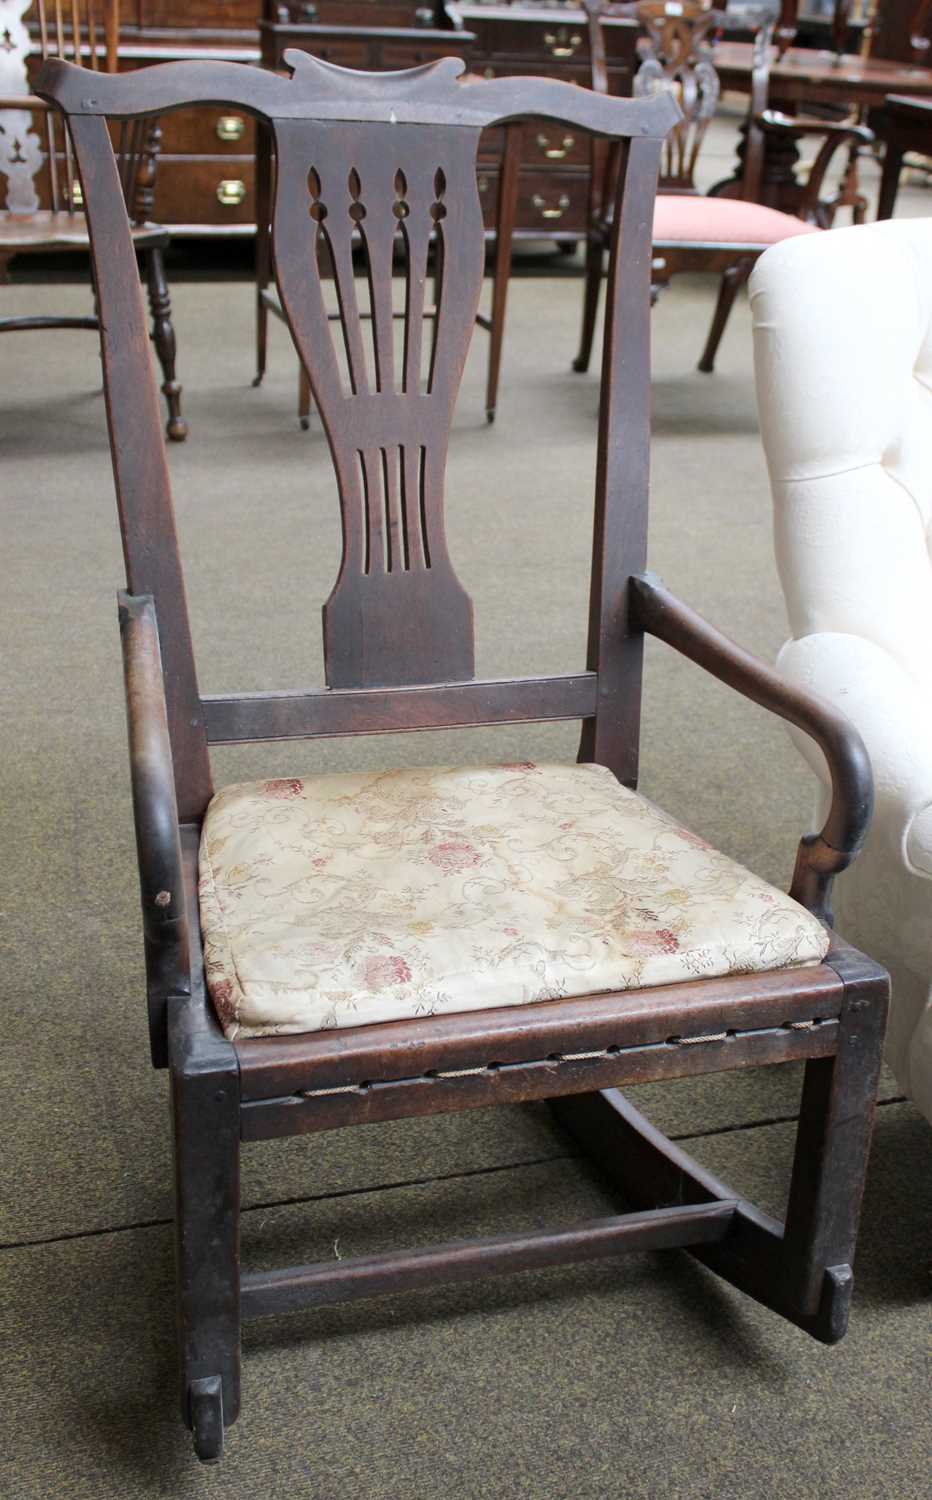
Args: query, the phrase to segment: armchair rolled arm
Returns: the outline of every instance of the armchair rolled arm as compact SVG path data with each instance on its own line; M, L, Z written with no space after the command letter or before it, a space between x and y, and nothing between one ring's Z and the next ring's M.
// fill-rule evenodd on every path
M861 736L848 719L824 701L788 683L765 663L735 644L669 592L654 574L638 574L632 579L631 604L635 624L680 652L743 696L781 717L813 738L824 753L831 778L832 798L829 812L821 832L804 836L799 846L789 894L831 926L831 886L834 875L848 866L858 853L866 835L873 809L873 778L868 754Z
M169 996L190 993L190 950L181 847L161 657L154 600L149 595L133 596L121 591L118 600L123 657L132 792L138 859L145 947L151 1050L155 1066L167 1064L166 1009Z

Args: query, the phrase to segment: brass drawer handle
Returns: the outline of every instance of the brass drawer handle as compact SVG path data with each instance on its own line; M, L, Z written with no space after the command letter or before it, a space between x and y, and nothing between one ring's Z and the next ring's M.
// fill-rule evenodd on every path
M76 177L71 184L71 201L73 210L81 210L84 206L84 199L82 186L80 180Z
M557 33L544 33L544 44L549 50L552 56L556 59L573 57L575 53L582 44L582 36L576 33L569 35L564 27L560 27Z
M245 132L245 120L240 115L222 115L216 123L216 135L221 141L232 142L241 140Z
M488 191L490 184L489 178L483 175L478 177L478 191L480 194L484 194Z
M558 207L545 207L546 200L538 194L534 194L532 198L533 207L538 210L542 218L548 220L556 220L561 219L566 209L570 207L570 200L567 195L561 194L558 200Z
M217 198L222 206L238 206L245 200L247 190L245 182L239 179L224 179L219 184L216 191Z
M575 145L575 138L571 135L565 135L559 147L550 146L549 138L542 133L537 135L536 140L537 145L547 159L558 160L565 158Z

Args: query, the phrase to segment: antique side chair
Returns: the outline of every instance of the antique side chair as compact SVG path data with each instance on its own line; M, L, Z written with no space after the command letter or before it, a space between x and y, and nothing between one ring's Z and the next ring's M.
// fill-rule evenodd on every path
M102 316L101 336L128 590L120 599L153 1063L169 1069L175 1156L181 1411L201 1459L217 1459L240 1406L240 1320L290 1308L647 1248L685 1247L726 1279L827 1343L844 1334L887 996L886 973L830 932L831 879L858 850L873 796L863 744L845 721L730 643L645 572L648 456L650 236L658 157L677 108L669 95L630 101L535 77L466 81L455 58L396 75L352 73L292 51L290 78L225 62L176 62L113 78L49 62L38 87L67 114L85 190ZM281 301L329 441L343 521L343 562L323 612L325 689L203 697L196 676L138 277L106 117L124 121L208 101L252 112L275 138L274 260ZM587 666L576 674L475 681L472 604L457 580L444 538L443 482L452 413L479 300L485 254L475 158L481 129L533 116L618 142L600 423ZM550 1098L556 1113L622 1191L631 1211L572 1226L240 1275L239 1143L356 1124ZM816 738L832 771L833 799L823 831L801 841L789 897L722 856L636 793L640 683L645 631ZM768 1218L665 1140L616 1092L620 1084L798 1060L807 1062L786 1224ZM210 744L563 719L583 721L578 763L313 775L212 789ZM435 338L422 339L428 244L435 231L444 238ZM351 237L363 223L374 319L364 324L355 299ZM404 240L407 320L400 352L392 339L392 252ZM330 323L316 248L326 238L340 297L341 324Z
M838 205L835 197L824 197L826 175L837 152L873 140L872 132L857 123L791 118L767 109L771 24L763 21L756 26L749 107L745 123L741 177L718 185L710 195L699 192L695 180L702 147L721 92L709 33L725 22L724 13L711 8L708 0L641 0L634 9L647 34L639 48L642 61L634 80L635 97L671 90L683 111L665 143L654 217L654 250L663 263L662 283L683 272L706 271L721 274L719 293L699 370L710 374L734 301L760 255L771 244L830 226ZM614 170L610 153L592 172L582 331L574 369L583 373L589 367L603 268L610 235L611 187L603 175ZM808 134L823 137L795 215L764 205L761 184L766 134L794 144ZM601 21L612 0L584 0L591 34L592 86L603 92L609 89Z
M722 278L711 325L698 368L711 374L731 308L760 254L771 244L829 226L840 202L849 203L848 195L824 197L826 175L838 150L869 142L873 134L858 123L789 118L767 108L771 26L764 21L757 26L748 113L744 127L741 174L716 185L710 194L700 193L695 180L704 141L721 92L710 40L726 16L704 0L645 0L632 4L609 0L581 0L587 16L591 88L606 95L610 88L602 21L610 17L634 16L646 31L638 46L641 61L632 86L635 98L667 92L675 98L681 112L664 145L654 214L653 241L658 289L682 272L712 272ZM616 151L595 140L591 148L583 313L579 348L572 367L581 374L589 369L606 258L611 240ZM781 212L761 202L765 138L783 139L790 148L805 135L823 138L799 201L798 213ZM503 189L518 178L506 152L499 213L503 227L496 260L486 405L490 418L496 409L510 265L509 235L515 212ZM512 153L521 147L510 141Z
M7 266L14 257L31 253L66 253L90 248L81 185L70 141L58 111L30 92L29 71L37 59L41 64L53 56L87 61L91 70L116 73L119 36L119 0L0 0L0 174L6 178L6 193L0 213L0 285L7 279ZM168 410L167 437L178 442L187 436L187 426L181 414L181 387L176 376L176 343L163 257L171 238L165 228L151 222L161 132L157 118L122 127L118 140L118 162L125 207L131 221L134 244L143 256L151 314L151 337L162 371L162 389ZM54 328L98 329L96 312L81 316L38 314L0 317L0 333ZM23 17L30 13L36 33L31 35ZM44 147L36 128L39 116Z

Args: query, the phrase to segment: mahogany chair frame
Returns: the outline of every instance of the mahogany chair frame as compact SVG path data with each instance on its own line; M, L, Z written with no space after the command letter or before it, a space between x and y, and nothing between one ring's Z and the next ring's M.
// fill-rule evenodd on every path
M677 110L669 96L622 101L545 78L464 81L453 58L400 75L352 73L291 52L291 79L241 65L182 61L107 79L56 61L46 66L38 88L67 113L83 181L102 310L101 340L128 588L120 603L153 1064L169 1069L175 1162L181 1410L201 1459L216 1459L240 1405L240 1320L292 1308L640 1249L683 1246L730 1282L827 1343L844 1334L852 1287L851 1267L872 1122L887 995L885 972L836 938L821 965L354 1028L229 1042L205 990L196 892L199 831L212 792L210 744L566 719L582 721L580 760L604 764L628 787L636 786L643 642L647 632L817 739L832 770L834 797L824 829L800 842L791 894L829 923L831 878L857 853L869 819L873 788L863 743L846 721L728 641L644 572L648 502L650 226L660 148ZM330 442L344 522L344 559L323 616L327 688L302 692L202 696L197 682L154 386L146 357L142 298L105 117L139 118L202 102L250 111L275 135L274 261L283 308ZM442 481L452 413L481 290L485 244L474 163L481 129L531 115L620 142L604 353L586 670L564 676L474 680L471 603L457 581L444 543ZM239 1161L242 1141L544 1098L627 1198L631 1211L580 1224L324 1264L240 1274ZM666 1141L617 1094L618 1085L803 1059L807 1066L786 1224L764 1215ZM314 248L326 230L339 284L351 390L341 378ZM377 373L370 375L354 288L351 231L362 221L367 237ZM409 302L402 369L393 366L390 289L393 240L405 224ZM436 338L421 350L428 241L439 226L444 244ZM401 449L398 468L368 460ZM363 481L384 467L382 495Z
M119 171L125 208L130 220L135 247L143 256L151 319L151 337L162 372L162 389L168 411L166 432L169 439L182 442L188 433L181 411L181 387L176 375L176 342L163 257L171 239L167 230L151 221L161 132L157 118L121 130L118 145ZM14 211L0 214L0 284L8 279L8 263L19 254L88 251L89 241L82 210L82 191L69 137L57 110L33 93L3 95L0 90L0 134L4 128L4 115L15 120L23 111L42 118L46 150L42 172L48 187L48 208L30 212ZM120 0L35 0L35 16L41 65L56 56L76 63L86 59L92 71L117 72ZM97 311L83 315L27 315L0 317L0 333L58 329L99 329ZM23 157L23 138L35 132L18 128L20 137L13 140L14 159Z

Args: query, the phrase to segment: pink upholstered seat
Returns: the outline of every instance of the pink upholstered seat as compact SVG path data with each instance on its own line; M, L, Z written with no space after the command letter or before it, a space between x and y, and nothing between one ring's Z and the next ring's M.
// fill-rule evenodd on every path
M765 247L795 236L819 232L815 226L783 212L745 200L682 194L661 194L655 201L653 242L694 243Z

